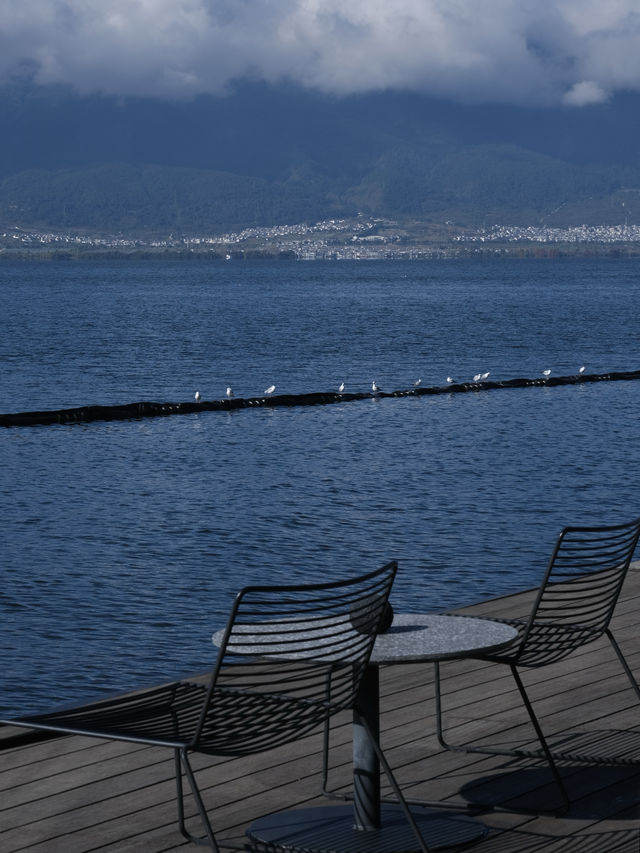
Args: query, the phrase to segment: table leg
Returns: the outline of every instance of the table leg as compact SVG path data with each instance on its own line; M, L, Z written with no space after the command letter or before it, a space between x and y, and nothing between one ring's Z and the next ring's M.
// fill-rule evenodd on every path
M379 762L362 721L367 723L374 738L379 739L379 666L369 665L362 680L358 700L359 712L353 711L353 805L323 806L276 813L256 820L247 831L248 838L273 850L288 853L377 853L419 853L419 844L401 807L395 804L381 804ZM411 811L431 852L479 840L485 833L483 825L428 810L418 809Z
M379 667L369 665L361 682L358 703L359 710L355 709L353 715L353 755L354 829L363 830L374 830L380 828L380 770L378 758L371 745L370 740L362 723L363 717L375 739L379 739Z

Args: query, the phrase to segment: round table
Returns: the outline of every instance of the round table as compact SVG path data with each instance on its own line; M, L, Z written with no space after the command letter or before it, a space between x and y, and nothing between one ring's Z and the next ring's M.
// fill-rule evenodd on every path
M377 637L369 665L362 681L358 711L353 714L353 805L324 806L275 813L256 820L247 831L249 838L275 849L323 853L392 853L418 850L418 843L399 805L382 803L380 797L380 771L377 758L362 723L363 717L377 738L379 734L379 666L401 663L421 663L463 658L504 648L516 638L518 632L509 625L485 619L434 614L396 614L390 629ZM486 834L486 827L474 820L437 811L419 809L412 812L430 849L437 850L478 840ZM222 631L213 637L220 640Z

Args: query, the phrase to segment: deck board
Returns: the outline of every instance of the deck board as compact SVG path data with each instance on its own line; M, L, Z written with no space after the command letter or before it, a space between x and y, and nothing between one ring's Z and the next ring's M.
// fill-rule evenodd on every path
M6 727L0 729L0 853L164 853L194 849L177 831L172 755L158 748L81 737L25 738L25 731ZM407 796L420 800L436 800L444 803L493 802L517 806L521 801L538 808L549 804L554 791L543 763L534 759L517 760L444 751L436 741L433 666L422 664L381 667L382 743ZM588 767L565 763L562 770L573 800L570 812L561 817L510 811L484 811L479 817L491 830L476 849L490 853L640 853L640 765ZM625 754L640 756L640 707L606 643L596 643L552 667L524 674L551 739L575 739L581 730L602 734L605 747L620 746ZM292 746L246 759L194 758L205 801L220 841L242 842L246 826L269 811L327 803L319 792L320 737L312 734ZM520 743L533 740L507 669L469 660L447 662L442 668L448 734L455 739L481 737L492 743L501 738ZM640 641L636 622L640 606L640 563L633 564L614 618L613 628L634 672L640 678ZM350 788L351 733L349 716L342 714L332 729L330 786L339 792ZM532 597L530 590L460 609L468 615L504 617L526 613Z

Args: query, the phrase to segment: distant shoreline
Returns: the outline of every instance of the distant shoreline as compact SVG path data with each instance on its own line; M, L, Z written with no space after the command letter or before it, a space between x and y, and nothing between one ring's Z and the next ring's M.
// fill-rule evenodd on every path
M200 261L227 263L243 261L248 262L265 260L310 262L319 261L420 261L499 258L510 259L615 259L640 257L640 244L554 243L528 244L473 244L445 246L413 247L404 251L369 252L358 256L328 252L321 257L302 257L293 251L245 250L234 251L228 256L215 251L186 249L132 249L128 250L64 249L0 249L0 262L105 261L137 260Z
M640 256L640 226L633 224L552 226L540 225L492 225L485 227L466 227L452 222L398 221L360 214L352 217L280 225L239 227L222 233L176 234L112 234L11 225L0 231L0 260L115 260L126 259L235 261L242 260L427 260L484 257L531 258L611 258Z

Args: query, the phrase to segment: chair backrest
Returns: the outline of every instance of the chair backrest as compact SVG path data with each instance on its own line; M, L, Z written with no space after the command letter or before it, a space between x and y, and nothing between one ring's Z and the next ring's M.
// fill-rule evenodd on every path
M581 645L596 639L607 630L611 619L640 534L640 518L628 523L610 526L590 527L566 527L559 536L522 637L519 655L523 664L535 665L537 655L541 664L566 656Z
M231 755L249 754L297 739L339 711L353 706L382 620L388 607L388 598L397 569L395 560L376 571L352 579L330 583L289 586L249 586L238 593L220 643L220 649L200 721L192 746L199 751Z

